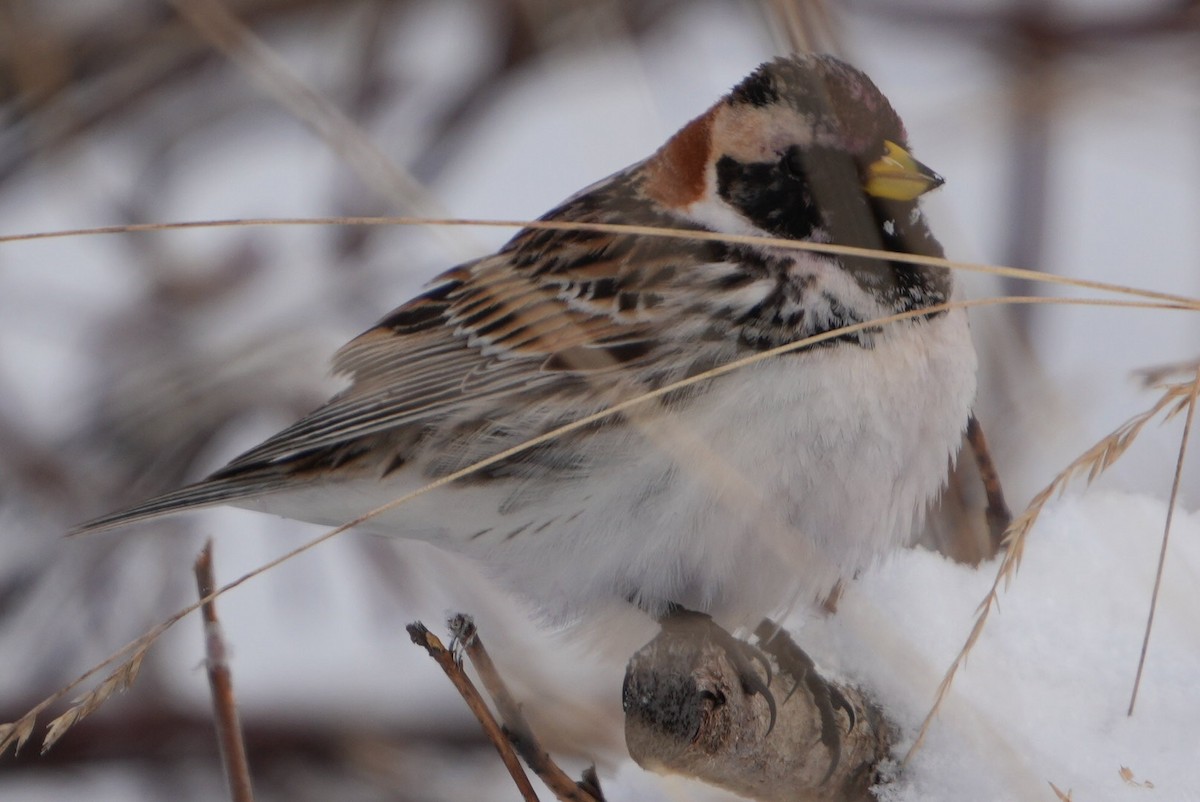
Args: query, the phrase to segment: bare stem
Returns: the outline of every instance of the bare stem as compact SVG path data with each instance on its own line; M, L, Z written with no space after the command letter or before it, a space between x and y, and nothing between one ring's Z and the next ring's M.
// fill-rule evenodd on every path
M626 741L631 757L642 767L658 772L680 774L712 784L758 802L867 802L875 798L870 789L877 782L876 769L890 751L894 730L878 707L857 688L823 680L809 658L774 624L766 620L756 631L763 653L779 663L768 692L774 697L777 717L766 695L747 686L745 671L766 667L743 665L726 646L707 634L679 627L665 628L633 656L627 665L623 689Z
M232 684L232 677L227 658L227 650L212 597L216 584L212 568L212 542L210 538L195 563L194 567L204 626L207 672L209 680L220 753L233 802L253 802L254 798L244 740Z
M538 798L514 750L503 729L492 714L484 700L452 652L443 645L441 641L420 622L414 622L406 627L413 643L423 647L447 675L481 725L487 738L492 742L526 802L538 802Z
M991 539L992 555L1000 551L1004 534L1012 522L1012 513L1007 504L1000 479L981 425L973 413L968 420L967 431L967 438L972 450L987 499L986 518Z
M461 646L479 675L480 679L496 706L509 738L523 760L559 799L565 802L604 802L594 775L584 776L588 787L583 787L556 765L534 734L519 705L514 699L485 648L472 618L462 613L453 616L448 622L448 626L457 643Z

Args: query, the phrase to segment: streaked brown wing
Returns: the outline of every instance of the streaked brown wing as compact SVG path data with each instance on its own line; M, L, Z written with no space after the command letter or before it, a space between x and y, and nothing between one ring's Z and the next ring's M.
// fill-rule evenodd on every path
M502 255L444 273L434 288L400 307L340 350L334 360L334 371L351 377L352 385L324 406L230 463L219 475L251 466L286 460L314 450L449 414L480 403L557 384L564 393L586 389L578 379L602 371L633 368L652 357L658 320L641 309L637 321L618 309L617 298L597 299L570 276L540 277L512 270ZM616 262L605 259L607 269L618 270ZM588 262L594 276L600 259Z
M704 274L714 246L580 231L524 230L498 254L449 270L421 295L397 309L339 351L334 360L334 371L350 377L351 385L332 400L200 482L81 526L77 531L105 529L172 512L266 495L311 481L379 446L380 438L403 451L402 442L416 442L417 427L437 427L442 420L465 429L498 424L512 435L538 424L526 419L529 406L544 406L546 398L563 411L558 422L595 410L605 402L683 375L691 348L677 318L695 312L693 290L683 278L693 271ZM585 219L597 209L586 194L551 214ZM408 454L388 456L402 464Z

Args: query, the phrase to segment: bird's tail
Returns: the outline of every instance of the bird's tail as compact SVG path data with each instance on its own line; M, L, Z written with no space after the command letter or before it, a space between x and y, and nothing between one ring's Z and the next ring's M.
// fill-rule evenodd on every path
M96 518L72 528L67 535L79 535L106 531L176 513L233 503L269 494L294 485L296 479L290 479L279 467L271 466L229 475L217 474L201 481L149 499L134 506Z

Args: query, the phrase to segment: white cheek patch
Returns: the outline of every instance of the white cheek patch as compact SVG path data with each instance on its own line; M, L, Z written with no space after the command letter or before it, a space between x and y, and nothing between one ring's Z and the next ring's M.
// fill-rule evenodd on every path
M754 236L771 236L752 224L738 212L720 198L716 191L715 169L710 168L710 174L706 190L701 199L690 204L682 210L690 219L714 231L723 233Z

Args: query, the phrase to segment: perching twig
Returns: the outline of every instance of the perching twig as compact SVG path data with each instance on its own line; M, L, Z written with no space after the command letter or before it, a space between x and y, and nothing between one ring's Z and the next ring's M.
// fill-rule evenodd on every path
M406 627L414 644L422 646L447 675L481 725L487 738L492 742L526 802L538 802L538 798L516 754L503 729L493 716L486 703L452 652L445 647L440 640L420 622L414 622Z
M194 567L204 626L207 670L211 692L220 753L233 802L253 802L254 798L242 729L240 724L227 657L227 649L215 609L215 603L210 597L217 586L212 571L212 542L210 538L195 563Z
M869 789L877 782L877 768L889 753L893 729L880 712L858 689L823 680L812 674L811 661L799 672L796 665L781 666L770 688L777 701L777 719L772 728L770 707L762 694L748 688L739 663L722 645L709 638L697 638L682 630L667 628L635 654L627 666L623 690L626 742L633 759L647 769L690 776L761 802L866 802L875 798ZM778 631L772 624L764 638L768 643ZM763 649L774 657L779 649Z
M512 696L482 643L473 620L470 616L459 613L449 618L448 627L457 644L461 646L479 675L481 681L494 702L504 724L503 728L518 753L532 771L537 774L558 799L567 802L604 802L598 781L593 772L585 773L583 783L577 783L555 764L534 734L517 703Z
M987 500L987 505L985 514L989 529L992 555L1000 551L1004 534L1012 521L1012 513L1006 502L1001 482L981 425L973 413L969 418L966 433L967 440L972 450Z
M1188 402L1187 413L1183 430L1166 517L1149 611L1147 620L1134 683L1127 715L1132 716L1140 686L1162 581L1170 533L1183 471L1184 463L1198 399L1200 395L1200 368L1197 368L1195 380Z

